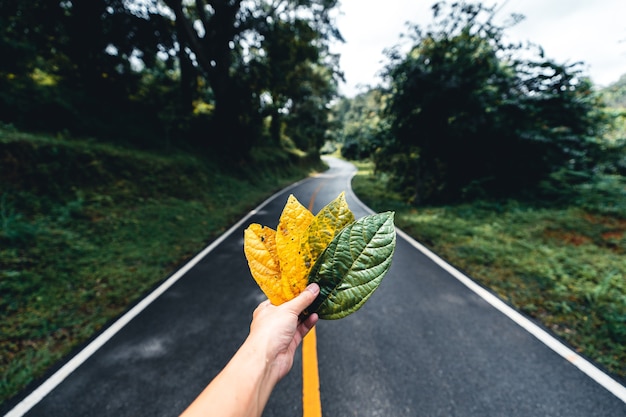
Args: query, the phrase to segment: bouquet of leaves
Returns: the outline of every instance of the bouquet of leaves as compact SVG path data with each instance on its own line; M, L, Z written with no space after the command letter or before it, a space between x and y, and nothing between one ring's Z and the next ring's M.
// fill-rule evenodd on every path
M280 217L276 230L259 224L251 224L244 232L244 251L252 276L265 294L273 304L278 305L295 297L310 283L316 282L320 287L320 294L307 310L308 315L316 311L321 319L338 319L353 313L361 307L378 287L390 266L395 247L396 234L393 221L394 212L387 212L370 215L357 220L349 209L343 191L339 196L314 215L291 194Z

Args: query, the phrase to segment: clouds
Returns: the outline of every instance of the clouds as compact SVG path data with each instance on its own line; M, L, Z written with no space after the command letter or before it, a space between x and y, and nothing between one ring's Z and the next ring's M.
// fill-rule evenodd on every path
M510 29L509 34L520 40L529 40L542 46L547 56L561 62L584 62L587 74L599 85L607 85L615 81L626 72L626 12L626 3L622 0L581 0L571 1L519 0L509 0L501 12L511 13L519 10L527 18L515 27Z
M522 13L526 19L506 32L512 41L530 41L543 47L547 57L560 62L572 63L581 61L585 63L585 71L598 85L606 85L617 80L626 70L626 20L626 0L521 0L493 1L485 0L485 4L497 4L501 7L497 16L500 24L512 13ZM352 97L360 91L358 85L376 85L381 81L377 74L387 60L382 51L397 44L401 33L406 33L406 21L425 26L432 20L431 6L435 1L415 0L341 0L340 13L337 17L337 25L346 40L345 44L333 46L332 50L341 54L340 66L345 73L346 83L340 86L342 93Z

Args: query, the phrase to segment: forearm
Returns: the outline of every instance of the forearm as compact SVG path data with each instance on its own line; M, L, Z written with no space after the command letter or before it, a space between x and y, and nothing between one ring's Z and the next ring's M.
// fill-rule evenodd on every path
M259 350L256 344L248 338L226 366L188 408L180 417L218 416L231 417L256 417L261 416L262 412L277 381L275 374L265 352Z
M272 306L268 299L255 309L248 337L228 364L187 409L180 417L218 416L223 417L260 417L274 387L291 369L295 352L304 337L317 322L318 316L314 313L302 321L298 318L306 307L310 305L319 293L319 286L311 283L308 288L295 298L278 306Z

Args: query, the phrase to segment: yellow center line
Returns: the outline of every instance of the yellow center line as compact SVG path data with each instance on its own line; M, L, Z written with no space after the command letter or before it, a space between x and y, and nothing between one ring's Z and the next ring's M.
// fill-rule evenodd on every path
M318 364L316 342L316 330L315 326L305 337L302 344L303 388L303 417L322 417L319 383Z
M305 337L302 344L302 366L303 388L303 417L322 417L321 405L317 351L316 334L315 326ZM315 201L316 195L323 186L323 182L313 193L310 200L308 208L311 213Z

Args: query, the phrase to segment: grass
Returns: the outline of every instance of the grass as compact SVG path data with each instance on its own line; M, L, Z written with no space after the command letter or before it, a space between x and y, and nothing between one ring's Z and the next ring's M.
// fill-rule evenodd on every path
M285 154L258 152L260 170L255 172L244 166L230 172L209 159L182 152L159 153L126 149L110 145L20 133L6 128L0 128L0 335L0 404L12 397L28 384L40 377L56 362L91 337L108 322L123 313L128 307L270 194L295 180L303 178L312 170L311 166Z
M354 190L364 202L377 211L396 210L396 225L424 244L516 308L537 320L584 355L588 357L619 379L626 380L626 185L623 179L608 178L599 183L582 185L579 196L569 204L554 205L539 201L479 201L472 203L443 206L413 207L405 204L385 186L385 179L372 174L372 164L361 163L352 184Z

